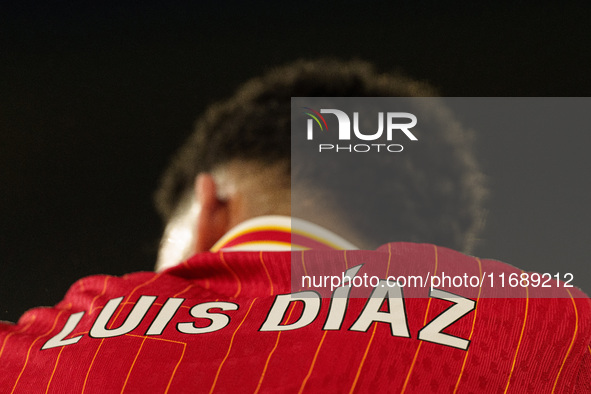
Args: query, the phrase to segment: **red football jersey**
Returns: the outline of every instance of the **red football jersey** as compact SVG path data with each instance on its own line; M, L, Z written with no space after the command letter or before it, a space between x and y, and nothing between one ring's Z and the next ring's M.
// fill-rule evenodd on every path
M37 308L26 313L16 325L0 324L0 391L8 393L100 393L125 392L158 393L289 392L504 393L554 393L591 392L591 303L583 293L563 282L527 274L513 267L493 260L482 260L428 244L392 243L373 251L221 252L200 254L162 273L142 272L119 277L95 276L82 279L72 286L63 301L53 308ZM338 276L349 278L335 283Z

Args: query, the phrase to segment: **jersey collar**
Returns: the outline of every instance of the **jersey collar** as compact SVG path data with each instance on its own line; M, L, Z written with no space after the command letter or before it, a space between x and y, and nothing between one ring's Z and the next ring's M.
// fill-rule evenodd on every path
M211 248L210 252L225 251L286 251L316 249L341 250L354 250L358 248L340 236L320 226L301 219L284 216L260 216L241 223L230 230Z

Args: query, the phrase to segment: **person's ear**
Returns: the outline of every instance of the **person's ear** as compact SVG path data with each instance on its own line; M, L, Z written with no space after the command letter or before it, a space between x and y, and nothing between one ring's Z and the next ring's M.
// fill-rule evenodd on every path
M201 206L201 210L197 219L196 226L196 252L199 253L209 251L213 246L229 229L230 218L229 205L226 201L218 199L217 186L214 179L211 174L205 173L197 176L195 190L197 199Z

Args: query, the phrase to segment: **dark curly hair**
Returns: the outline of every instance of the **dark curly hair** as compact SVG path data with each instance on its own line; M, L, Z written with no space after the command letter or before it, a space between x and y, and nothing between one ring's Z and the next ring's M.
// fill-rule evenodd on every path
M158 211L166 222L183 197L193 186L197 174L208 171L234 160L255 161L264 165L291 163L290 135L291 97L435 97L438 93L427 83L416 81L401 75L377 73L371 64L361 61L342 61L331 59L302 60L274 69L262 76L248 80L230 99L210 106L196 124L194 132L174 157L164 174L155 196ZM378 191L365 196L367 212L360 211L357 207L337 204L337 212L347 212L347 220L357 229L378 244L390 241L411 241L430 242L466 251L471 249L484 219L482 204L485 194L484 181L473 154L471 134L460 127L441 124L439 130L420 140L423 147L418 154L390 155L398 157L382 164L392 180L375 179L351 168L351 175L364 180L366 187L375 189L378 181L380 185ZM324 193L331 193L328 184L332 169L328 168L326 177L320 175L310 182ZM387 221L392 232L375 231L375 221ZM287 179L295 171L300 175L307 171L285 165ZM389 212L383 210L384 205L391 205L396 208ZM332 193L338 196L340 185L336 185ZM441 116L440 123L447 122L447 117Z

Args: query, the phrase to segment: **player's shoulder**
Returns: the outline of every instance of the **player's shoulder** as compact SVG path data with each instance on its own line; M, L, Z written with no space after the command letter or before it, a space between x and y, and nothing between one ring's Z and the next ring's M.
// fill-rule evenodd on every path
M99 306L104 304L107 300L119 297L128 297L144 293L165 294L176 291L179 287L186 286L187 279L155 272L140 271L119 276L107 275L94 275L81 278L72 284L61 301L54 306L41 306L26 311L19 320L16 326L27 325L32 319L39 320L47 314L54 314L63 311L91 311ZM14 324L4 321L3 328L9 327Z
M459 284L459 277L464 278L464 284L472 278L472 284L483 289L481 294L487 297L512 298L580 299L589 299L588 295L576 286L576 281L573 275L569 273L546 273L526 270L514 265L492 258L482 258L466 254L449 248L426 243L396 242L380 246L376 251L388 255L389 260L401 262L402 265L412 266L415 271L426 271L438 278L456 277Z
M546 273L528 271L498 260L472 256L447 248L430 244L425 244L401 242L385 244L376 250L384 254L388 254L392 267L395 261L401 262L403 266L412 266L412 273L429 277L429 286L455 294L465 296L478 302L480 314L488 314L496 320L501 316L510 320L514 317L518 321L524 313L528 316L530 323L540 327L554 327L556 331L565 332L564 327L576 326L578 340L588 344L591 340L591 299L580 289L576 287L576 282L572 274Z
M89 296L93 298L107 296L111 298L122 296L129 296L137 293L154 292L165 293L169 290L173 291L187 282L187 279L180 277L157 272L145 271L139 271L120 276L104 275L94 275L82 278L73 284L68 291L62 302L83 301L87 303Z

